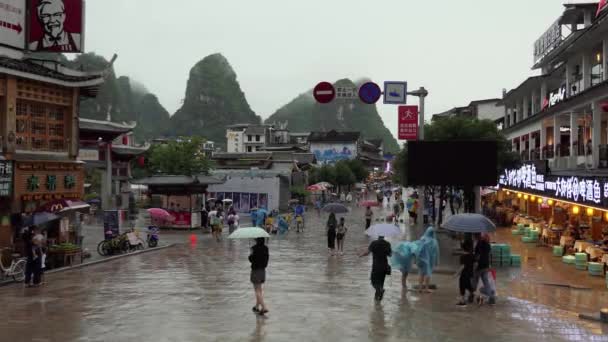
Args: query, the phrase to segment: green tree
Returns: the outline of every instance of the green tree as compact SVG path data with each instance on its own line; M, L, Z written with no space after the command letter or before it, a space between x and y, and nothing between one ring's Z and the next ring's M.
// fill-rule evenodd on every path
M346 162L346 163L354 175L356 182L362 182L368 178L369 172L361 161L356 159L354 159Z
M497 168L499 172L506 167L511 167L519 163L519 156L512 152L511 144L497 127L493 121L489 120L479 120L475 118L456 117L436 121L431 124L425 125L425 140L436 141L478 140L496 141L498 146L497 157L498 163Z
M317 179L317 183L320 182L327 182L331 184L336 184L336 171L333 166L329 165L324 165L319 169L318 170Z
M336 163L335 169L335 173L336 181L337 185L342 186L349 186L355 183L356 179L355 175L350 168L348 162L343 161Z
M202 145L205 140L199 137L188 137L172 141L167 144L153 146L149 152L148 164L147 166L150 172L154 174L185 175L189 175L208 174L209 168L209 163L201 150Z

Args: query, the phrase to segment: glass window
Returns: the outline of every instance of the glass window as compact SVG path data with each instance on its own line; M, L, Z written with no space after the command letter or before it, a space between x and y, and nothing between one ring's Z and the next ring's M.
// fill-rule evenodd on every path
M256 135L256 142L259 142L260 140L260 135Z
M597 51L593 56L591 71L591 86L594 86L602 82L603 82L603 57L601 52Z
M248 135L248 141L252 141L252 135Z

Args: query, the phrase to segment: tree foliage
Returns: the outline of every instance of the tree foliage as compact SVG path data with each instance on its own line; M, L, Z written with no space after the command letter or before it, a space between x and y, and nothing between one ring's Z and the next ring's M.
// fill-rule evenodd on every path
M519 163L519 156L511 151L511 142L505 138L494 122L490 120L479 120L475 118L454 117L440 120L425 125L425 140L432 141L450 141L481 140L496 141L498 146L497 157L498 162L497 167L499 171L507 167L511 167ZM393 167L394 173L393 180L399 184L406 185L407 175L406 169L408 158L406 144L396 157ZM467 151L462 152L467 154Z
M354 184L356 181L355 175L349 166L349 162L342 161L337 163L334 170L335 176L336 184L340 186L346 186Z
M155 145L150 149L149 154L147 167L151 174L184 175L189 176L203 174L208 174L209 168L209 163L207 159L201 151L202 146L205 140L199 137L187 137L174 140L162 145Z

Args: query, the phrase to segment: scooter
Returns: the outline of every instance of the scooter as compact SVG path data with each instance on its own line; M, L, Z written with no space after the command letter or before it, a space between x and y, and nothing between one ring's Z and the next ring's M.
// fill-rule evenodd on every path
M148 227L147 240L148 246L151 248L157 247L159 239L159 228L155 226L150 226Z

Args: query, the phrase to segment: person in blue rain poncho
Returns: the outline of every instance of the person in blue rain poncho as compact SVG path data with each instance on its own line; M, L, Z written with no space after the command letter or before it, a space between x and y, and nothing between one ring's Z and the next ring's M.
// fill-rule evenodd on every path
M256 226L259 227L264 227L267 216L267 212L266 211L262 209L258 209L256 213Z
M420 291L430 292L429 285L433 269L438 264L439 256L439 246L434 229L431 225L426 231L420 240L416 241L417 246L416 255L416 263L419 270L420 278L419 282L420 284Z
M253 227L257 226L257 209L252 209L251 211L250 218L251 216L252 225Z
M412 265L418 251L418 244L410 241L405 241L396 246L393 252L391 259L391 263L393 267L400 270L402 274L402 286L407 289L407 277L411 270Z
M429 227L419 241L405 241L399 244L393 251L393 255L391 259L392 266L400 270L402 274L402 286L407 288L407 278L411 270L414 260L420 273L420 289L429 292L428 288L433 268L438 264L439 254L439 246L435 234L434 227Z
M278 231L280 235L284 235L288 231L289 225L285 219L283 215L280 215L278 219Z

